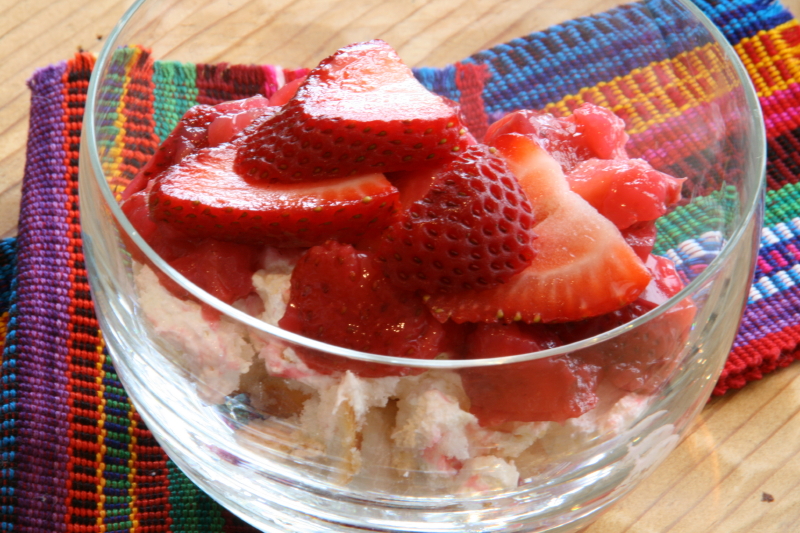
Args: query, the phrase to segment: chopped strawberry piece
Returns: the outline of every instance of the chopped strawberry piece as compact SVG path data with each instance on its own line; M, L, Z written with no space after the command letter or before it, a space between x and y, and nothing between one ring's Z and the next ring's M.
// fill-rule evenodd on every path
M588 358L605 368L606 379L619 388L627 391L650 393L657 389L666 380L680 360L681 350L685 344L694 320L696 308L688 297L663 314L646 323L592 348L587 349ZM570 343L595 336L625 324L649 312L665 302L684 287L670 259L651 255L646 263L653 276L653 280L638 299L624 308L605 315L570 324L558 325L560 337Z
M404 206L399 218L384 233L375 251L385 273L396 286L411 291L420 290L427 294L458 292L471 289L484 290L505 282L528 265L533 258L532 242L535 237L531 228L534 222L530 204L515 177L511 174L502 158L492 154L485 145L468 147L460 156L437 171L432 179L423 174L417 179L427 190L410 191L405 187L407 197L423 195L420 199Z
M564 355L511 364L478 368L465 368L460 371L465 391L471 400L470 412L476 415L483 426L496 426L509 421L525 422L546 421L563 422L567 419L577 417L593 408L597 402L596 390L600 368L575 357ZM540 325L500 324L480 324L468 339L469 359L496 357L530 353L560 345L559 339Z
M146 191L140 191L122 202L121 208L133 227L158 255L190 281L212 295L229 304L246 296L252 292L252 276L258 266L258 261L261 251L260 247L225 242L212 239L187 239L185 235L167 226L156 224L149 217L146 202ZM182 299L190 298L189 293L169 278L159 269L155 267L131 240L126 238L126 247L137 261L150 265L156 273L162 285L174 295Z
M211 239L207 239L198 243L192 250L168 263L190 281L213 296L229 304L246 297L253 291L252 276L258 268L261 251L260 247ZM176 296L185 299L190 297L189 293L172 282L159 276L162 284Z
M573 111L572 115L563 120L574 123L584 144L594 157L602 159L628 159L625 147L629 138L625 130L625 125L624 121L607 108L589 103L584 103Z
M432 359L440 353L445 342L444 328L427 311L419 298L412 293L395 288L385 279L369 253L356 251L352 246L330 241L323 245L311 248L303 255L292 273L290 299L285 315L279 322L280 327L316 340L355 350L377 354L422 359ZM325 375L349 370L363 377L380 377L390 375L407 375L415 372L411 368L369 363L326 354L297 346L298 353L309 367Z
M574 110L573 115L563 118L557 118L548 113L530 110L520 110L507 115L490 126L483 141L491 145L497 137L505 134L514 133L528 136L548 152L561 166L564 173L569 173L581 162L592 158L607 159L628 159L624 146L629 138L624 129L625 123L610 110L587 103Z
M624 239L642 261L646 261L654 246L657 236L657 229L655 221L645 221L633 225L621 231Z
M269 104L272 106L282 106L292 99L300 86L304 83L307 76L303 76L287 83L273 94L269 99Z
M440 97L426 90L389 45L379 40L346 46L323 61L308 76L295 95L277 115L243 136L235 167L240 174L254 181L281 182L305 181L367 173L411 169L427 164L437 164L450 159L467 144L457 110Z
M381 174L372 174L314 182L290 184L255 183L247 181L231 170L236 151L229 143L195 152L160 176L155 183L149 197L151 216L157 223L168 225L190 237L209 237L249 243L263 243L280 247L312 246L331 239L352 243L367 235L380 233L388 224L398 192Z
M247 99L220 103L214 108L223 113L208 125L208 146L215 146L231 141L257 118L272 115L278 111L278 107L274 107L271 101L261 96L256 96Z
M168 227L162 227L154 222L150 217L147 205L147 195L149 191L145 189L123 200L121 204L121 209L137 232L150 246L156 253L166 261L170 261L183 255L193 248L196 244L196 239L187 239L185 235ZM120 234L126 242L126 248L138 262L146 262L145 256L133 242L127 238L127 234L121 230Z
M484 143L492 145L496 139L502 135L513 133L527 136L531 138L557 161L566 172L582 161L592 157L592 154L581 138L576 125L547 113L530 110L520 110L507 115L490 126L486 134Z
M613 160L590 159L579 164L567 177L570 189L581 196L620 229L625 229L639 222L654 220L666 213L667 209L680 200L682 183L686 179L678 179L653 169L646 161L639 159Z
M442 321L450 318L457 322L523 321L528 323L573 321L614 311L635 300L650 282L650 274L615 226L575 193L571 192L559 167L540 146L526 136L511 134L495 138L495 143L530 200L539 223L534 227L537 237L533 244L536 256L530 265L506 283L485 291L472 291L449 295L434 295L426 301L433 313Z

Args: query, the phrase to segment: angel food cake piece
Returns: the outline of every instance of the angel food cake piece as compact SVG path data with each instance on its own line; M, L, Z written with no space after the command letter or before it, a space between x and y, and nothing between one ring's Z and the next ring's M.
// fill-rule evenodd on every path
M374 41L347 46L320 63L306 78L271 96L192 108L124 192L121 207L137 230L166 262L212 296L270 324L315 340L362 352L414 359L477 359L532 353L593 337L649 312L678 292L683 286L670 261L650 254L656 237L655 220L680 200L681 181L626 155L624 123L609 111L586 103L565 119L529 110L513 112L491 126L483 139L475 139L461 121L457 104L426 91L386 42ZM239 433L254 443L260 438L284 442L287 454L332 467L341 482L368 483L391 478L390 488L422 476L428 489L468 492L512 487L534 470L537 460L599 436L616 433L644 410L648 396L668 378L693 321L694 307L686 300L644 327L626 333L594 349L512 364L432 371L345 358L288 343L246 327L197 302L130 243L142 311L157 335L172 347L177 362L189 371L203 400L217 404L232 396L243 398L257 414Z

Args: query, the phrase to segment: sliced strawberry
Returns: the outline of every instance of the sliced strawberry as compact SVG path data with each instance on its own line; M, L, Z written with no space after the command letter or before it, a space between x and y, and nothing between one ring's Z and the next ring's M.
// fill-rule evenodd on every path
M263 243L281 247L313 246L329 239L353 242L373 232L377 234L386 227L397 197L397 190L379 173L314 182L289 184L251 183L232 171L235 150L229 143L194 152L158 178L149 197L151 216L160 224L167 224L190 237L211 237L242 242Z
M419 200L404 206L399 218L383 233L380 244L375 248L376 255L389 279L398 287L411 291L420 290L427 294L458 292L471 289L484 290L505 282L528 265L534 257L531 244L535 236L531 228L534 222L530 205L516 178L512 175L501 157L491 154L487 146L477 145L468 148L457 158L436 172L432 181L423 174L418 180L428 188ZM422 191L409 192L406 187L406 196L419 195Z
M615 338L587 350L587 358L604 367L606 378L617 387L632 392L653 392L666 380L677 364L694 320L696 309L691 300L687 298L676 305L667 312L645 324L622 334ZM559 334L564 341L573 342L598 335L634 320L661 305L684 287L670 259L650 255L647 261L648 269L653 273L653 280L637 300L625 307L609 314L574 323L559 325Z
M569 173L581 162L592 158L607 159L628 159L624 147L629 137L624 129L625 123L609 110L605 108L586 103L575 110L572 115L564 118L557 118L548 113L529 110L522 110L511 113L491 125L487 131L484 142L491 145L498 136L513 133L529 136L550 154L561 166L564 173Z
M467 144L457 111L442 98L426 90L389 45L379 39L345 47L321 62L277 115L243 137L235 168L241 174L254 181L293 182L407 169L448 160Z
M610 160L590 159L577 165L567 178L571 190L577 193L620 229L625 229L639 222L652 221L663 215L670 206L674 205L680 200L682 183L686 179L678 179L656 170L648 163L641 159Z
M492 145L499 136L511 133L525 135L531 138L556 160L566 172L582 161L589 158L593 155L580 137L577 127L574 123L559 119L548 113L529 110L520 110L509 114L489 126L483 142Z
M184 157L198 148L208 146L208 127L215 118L219 117L223 113L209 105L196 105L186 111L175 128L159 147L154 155L140 170L122 194L122 200L144 189L150 180L175 164L181 161Z
M137 232L161 258L167 261L172 260L183 255L195 247L198 239L187 239L186 235L168 226L164 227L156 223L151 219L147 201L148 194L152 188L152 181L145 188L121 201L120 207L127 218ZM145 256L132 241L128 239L125 232L121 231L126 246L136 260L140 262L145 262ZM133 181L129 186L133 185Z
M323 245L311 248L303 255L292 273L290 298L286 313L278 324L283 328L323 342L374 354L425 359L435 358L445 345L445 330L426 310L420 299L412 293L400 290L388 283L369 253L356 251L352 246L330 241ZM298 353L311 368L321 373L328 374L349 370L363 377L380 377L390 375L407 375L415 372L410 368L391 366L345 359L297 346Z
M457 322L523 321L528 323L573 321L614 311L636 299L650 281L650 274L615 226L576 194L570 191L559 168L537 143L525 136L512 134L495 138L495 143L530 200L537 218L542 214L546 217L534 227L537 237L533 244L536 255L530 266L504 284L485 291L473 291L451 295L433 295L427 302L433 313L442 321L450 318Z
M509 421L525 422L546 421L563 422L570 418L577 417L593 408L597 402L596 390L600 368L577 358L566 355L512 364L462 369L460 373L465 391L471 401L470 412L477 416L482 426L496 426ZM480 324L467 340L469 348L468 358L475 359L530 353L557 346L561 343L557 337L539 325L519 325Z
M138 173L123 193L122 198L124 199L144 189L148 181L179 162L190 153L200 149L230 141L257 117L278 110L269 107L268 100L259 96L246 99L221 103L214 106L206 105L196 105L187 110L174 129L159 147L155 154Z

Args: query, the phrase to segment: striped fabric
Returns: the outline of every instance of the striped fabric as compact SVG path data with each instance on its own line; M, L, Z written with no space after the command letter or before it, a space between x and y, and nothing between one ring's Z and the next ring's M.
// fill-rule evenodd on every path
M80 127L93 58L79 54L73 60L41 69L31 78L31 119L18 238L0 241L0 334L5 336L2 361L0 531L47 532L253 532L196 488L163 453L131 405L106 354L91 303L82 250L76 181ZM716 96L698 97L693 88L710 76L725 76L718 49L690 31L664 48L646 40L646 24L657 24L665 36L677 35L681 22L664 1L645 1L570 22L510 42L443 69L420 69L415 73L426 86L461 103L471 129L480 133L490 121L515 107L541 108L562 116L585 100L609 106L627 121L632 152L675 174L715 170L715 162L704 156L708 141L702 111ZM795 360L800 339L800 243L800 129L800 26L778 3L766 0L695 0L735 46L758 90L768 130L768 193L761 252L741 329L715 393L721 394ZM114 55L107 85L97 104L107 113L98 130L102 162L117 190L124 186L191 105L270 93L306 71L262 66L198 65L153 61L143 49L127 47ZM671 256L688 279L721 247L719 235L712 233L688 239L685 230L697 220L718 216L720 203L737 201L734 192L719 186L661 220L658 252Z

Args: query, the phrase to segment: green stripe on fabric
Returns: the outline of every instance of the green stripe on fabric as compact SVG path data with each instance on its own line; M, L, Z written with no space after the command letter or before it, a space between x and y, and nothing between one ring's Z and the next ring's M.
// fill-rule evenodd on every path
M197 104L196 67L192 64L169 61L155 61L154 66L154 109L155 131L161 142L167 137L187 109ZM176 533L224 533L224 520L221 507L186 477L173 461L167 460L168 471L170 514L172 521L171 532Z
M105 515L103 519L107 533L129 530L131 510L132 499L130 478L131 470L130 434L129 429L131 425L130 414L133 408L129 401L122 401L118 399L125 396L120 395L119 378L110 360L106 359L103 364L104 400L105 429L106 433L104 440L106 451L103 458L103 474L107 484L104 493L106 497L103 508Z
M777 190L773 190L767 191L766 198L766 209L764 225L769 226L782 222L784 223L800 216L800 184L799 183L788 184Z
M132 58L138 52L136 48L125 47L115 50L109 62L109 67L98 100L97 106L101 111L103 119L96 127L97 137L97 146L100 159L107 174L112 174L108 171L115 166L118 155L115 151L117 138L121 130L121 125L126 117L120 113L128 71L128 66Z
M196 83L196 68L194 64L176 62L172 61L155 61L154 66L154 117L156 124L155 132L161 142L169 135L185 112L191 107L197 104L198 90Z
M172 520L172 533L224 533L224 520L221 507L187 478L170 459L167 463L169 471L170 495L170 516Z
M677 248L680 244L688 239L695 238L708 231L718 230L727 238L733 223L733 213L738 213L739 194L734 186L727 186L721 190L713 192L708 195L695 198L688 204L676 208L671 212L659 218L656 222L658 233L657 240L652 252L657 255L664 255L668 250Z

